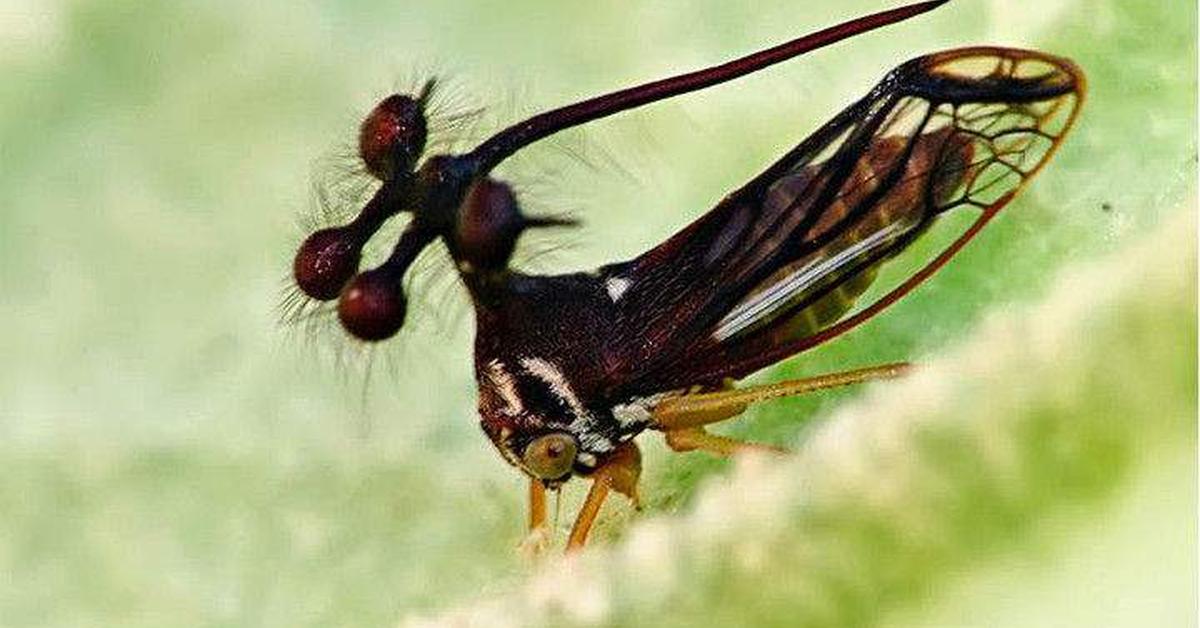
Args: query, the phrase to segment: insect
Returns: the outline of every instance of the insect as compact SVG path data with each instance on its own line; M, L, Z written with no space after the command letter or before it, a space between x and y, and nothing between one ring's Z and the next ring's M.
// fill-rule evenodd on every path
M476 317L475 366L481 427L505 460L529 476L530 533L546 530L546 492L577 476L593 482L566 542L569 550L583 545L606 497L614 490L636 501L641 457L633 438L649 430L661 432L675 451L703 450L723 455L762 446L709 433L705 427L741 414L752 402L902 375L909 367L905 362L738 389L732 382L847 332L897 301L941 267L986 225L1046 163L1073 124L1085 93L1085 78L1073 62L1044 53L996 47L961 48L920 56L896 67L867 93L680 232L638 257L583 273L532 276L508 267L519 238L525 230L570 224L562 220L525 216L512 187L489 174L516 151L559 131L666 98L729 81L804 53L936 8L947 0L913 4L859 18L720 65L632 87L542 113L504 129L466 153L423 156L428 133L425 109L431 85L415 95L395 94L381 101L360 125L359 155L380 186L352 222L312 233L297 251L292 270L300 290L318 300L334 300L344 329L362 341L383 341L403 327L407 306L401 279L418 254L437 239L444 243L472 300ZM882 265L906 251L939 217L950 212L972 212L974 217L949 245L881 296L863 299ZM387 260L375 268L359 270L362 247L387 219L404 211L412 216Z

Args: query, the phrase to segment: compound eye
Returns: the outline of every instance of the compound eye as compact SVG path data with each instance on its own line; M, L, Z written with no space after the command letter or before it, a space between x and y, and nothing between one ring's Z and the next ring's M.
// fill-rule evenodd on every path
M523 456L523 460L527 468L542 480L553 480L561 478L571 471L577 450L577 446L573 437L568 434L559 432L545 435L536 439L527 446Z

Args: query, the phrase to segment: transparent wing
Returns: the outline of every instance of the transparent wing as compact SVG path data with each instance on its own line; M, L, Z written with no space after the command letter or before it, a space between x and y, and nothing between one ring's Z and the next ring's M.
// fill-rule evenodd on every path
M606 282L620 284L619 326L643 341L609 349L621 356L626 371L621 393L636 395L741 377L842 333L882 310L939 268L1030 180L1052 155L1073 122L1085 92L1083 75L1071 62L1037 52L981 47L946 51L914 59L893 70L866 97L847 108L776 163L669 240L632 261L603 269ZM957 239L896 287L867 305L858 304L882 264L908 248L940 215L969 210L978 213Z

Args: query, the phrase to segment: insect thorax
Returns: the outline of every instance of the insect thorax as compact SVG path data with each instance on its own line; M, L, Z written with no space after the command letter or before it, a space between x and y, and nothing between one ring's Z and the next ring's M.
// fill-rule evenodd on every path
M520 467L520 452L536 437L555 431L570 433L579 444L575 470L585 474L621 443L643 431L649 423L648 399L613 399L610 392L616 388L621 339L613 336L614 299L603 275L583 273L554 276L528 276L511 273L484 295L474 291L477 318L476 373L479 391L479 410L483 428L508 461Z

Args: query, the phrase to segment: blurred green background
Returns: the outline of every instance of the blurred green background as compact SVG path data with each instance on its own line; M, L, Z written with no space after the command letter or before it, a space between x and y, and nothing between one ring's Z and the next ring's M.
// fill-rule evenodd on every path
M512 550L522 531L524 482L500 461L477 428L470 360L471 318L448 266L430 257L404 335L377 351L338 347L338 336L280 327L277 307L303 223L315 215L312 182L330 180L363 115L382 96L431 73L447 77L451 105L487 108L459 145L523 115L619 86L713 63L884 6L878 2L635 3L181 2L2 0L0 9L0 287L0 507L0 625L381 626L412 612L433 612L520 581L529 567ZM625 258L661 240L782 153L903 59L940 48L981 43L1031 46L1075 59L1088 75L1091 89L1079 126L1040 179L935 280L859 332L774 370L772 378L930 355L961 340L988 314L1042 298L1061 266L1123 249L1193 203L1196 184L1196 9L1188 2L958 0L932 14L716 89L671 101L544 142L503 168L533 211L570 212L587 222L583 230L528 245L526 269L567 270ZM658 442L648 442L644 489L651 514L688 509L699 484L728 474L728 463L696 455L669 457ZM756 408L730 432L772 442L791 442L856 390ZM611 506L599 539L621 537L633 514L622 504ZM1192 496L1194 464L1164 474L1164 491ZM1194 445L1194 426L1172 437Z

